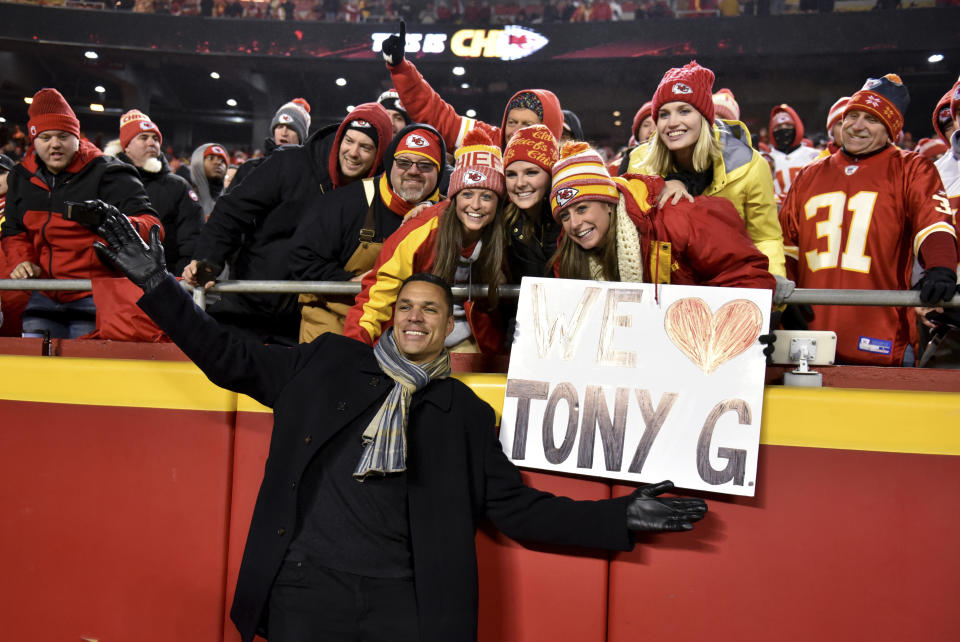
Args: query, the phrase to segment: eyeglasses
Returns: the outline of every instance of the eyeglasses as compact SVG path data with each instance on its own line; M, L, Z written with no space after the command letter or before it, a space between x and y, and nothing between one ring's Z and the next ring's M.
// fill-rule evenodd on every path
M406 159L396 158L394 161L395 166L403 172L405 172L415 165L417 169L420 173L428 173L436 169L436 165L429 161L422 161L414 162Z

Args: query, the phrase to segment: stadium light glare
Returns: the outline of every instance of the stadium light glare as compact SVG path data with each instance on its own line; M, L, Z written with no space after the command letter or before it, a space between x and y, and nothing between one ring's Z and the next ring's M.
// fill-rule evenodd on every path
M89 106L90 110L94 112L104 112L105 109L103 105L98 103L91 103Z
M457 76L461 76L465 75L466 71L464 67L460 66L455 66L452 70L453 75Z
M336 85L342 87L347 85L347 79L340 77L335 80Z
M928 58L928 62L932 63L936 63L940 62L944 59L944 55L939 53L931 54Z
M89 59L90 60L95 60L99 58L99 56L97 52L90 50L89 50L84 53L85 58Z
M215 71L213 71L209 73L211 79L217 80L221 77L219 73Z
M238 103L237 103L236 99L231 98L227 99L226 104L230 107L236 107Z
M476 117L477 112L473 109L468 109L465 113L466 117L472 118Z

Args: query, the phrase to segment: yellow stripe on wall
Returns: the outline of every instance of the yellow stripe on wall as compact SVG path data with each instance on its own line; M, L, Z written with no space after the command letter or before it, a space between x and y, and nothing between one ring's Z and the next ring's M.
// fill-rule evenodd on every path
M0 399L33 402L191 410L236 411L238 395L212 384L192 362L185 362L16 356L0 356L0 371L3 382L0 386Z
M765 390L760 443L769 445L960 456L960 393L824 388L792 388L772 385ZM215 386L191 362L177 362L18 356L0 356L0 371L3 375L0 400L129 407L221 411L272 412L258 402ZM506 374L462 373L455 375L495 409L498 421L502 415Z
M761 444L927 454L960 455L960 393L822 388L766 387L762 420Z

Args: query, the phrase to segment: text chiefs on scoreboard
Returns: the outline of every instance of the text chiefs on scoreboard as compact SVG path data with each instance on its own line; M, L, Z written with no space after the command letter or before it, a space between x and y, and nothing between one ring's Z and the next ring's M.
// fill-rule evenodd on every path
M450 37L449 51L456 56L467 58L496 58L504 60L513 60L525 57L541 49L549 42L546 37L530 29L514 25L508 25L501 29L462 29L457 31ZM446 52L447 34L443 33L406 33L405 53L439 54ZM379 32L372 34L373 52L380 52L384 41L393 34Z

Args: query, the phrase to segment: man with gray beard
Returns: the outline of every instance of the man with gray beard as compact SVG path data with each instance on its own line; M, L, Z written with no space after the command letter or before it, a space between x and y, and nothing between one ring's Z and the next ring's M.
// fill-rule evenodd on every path
M384 156L382 174L356 182L325 195L305 215L295 235L298 241L290 255L290 274L294 280L357 281L373 266L384 240L397 230L410 210L424 202L436 203L440 197L438 187L444 168L446 149L441 135L432 126L415 123L404 128L394 137ZM345 315L353 303L353 297L323 297L301 296L301 313L300 342L307 342L326 332L342 334Z

